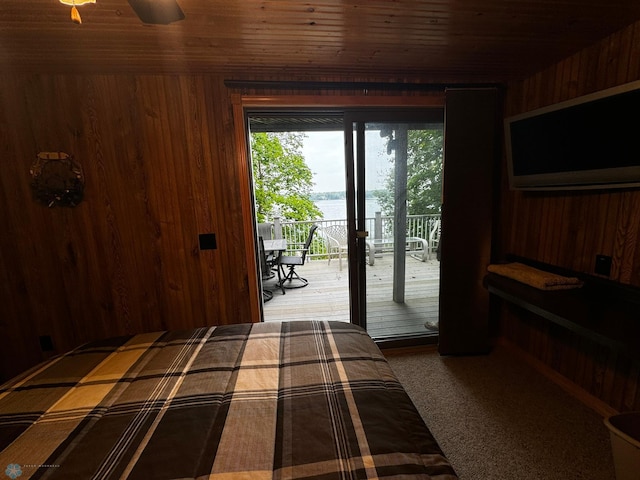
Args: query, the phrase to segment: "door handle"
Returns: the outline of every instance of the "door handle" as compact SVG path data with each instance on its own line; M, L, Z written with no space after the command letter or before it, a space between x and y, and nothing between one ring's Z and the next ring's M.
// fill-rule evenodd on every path
M368 231L356 231L356 238L367 238L369 235Z

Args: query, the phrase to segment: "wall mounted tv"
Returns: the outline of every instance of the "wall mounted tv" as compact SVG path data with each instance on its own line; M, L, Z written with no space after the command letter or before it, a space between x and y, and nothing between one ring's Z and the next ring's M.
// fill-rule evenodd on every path
M602 189L640 187L640 81L630 83L511 117L505 119L505 136L510 185L511 189L536 190Z

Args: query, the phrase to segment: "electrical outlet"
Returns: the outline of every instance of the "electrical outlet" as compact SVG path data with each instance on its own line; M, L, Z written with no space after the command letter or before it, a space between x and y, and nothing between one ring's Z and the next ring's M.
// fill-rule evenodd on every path
M604 255L596 255L595 261L594 272L599 275L602 275L608 277L610 276L611 269L612 263L612 257Z

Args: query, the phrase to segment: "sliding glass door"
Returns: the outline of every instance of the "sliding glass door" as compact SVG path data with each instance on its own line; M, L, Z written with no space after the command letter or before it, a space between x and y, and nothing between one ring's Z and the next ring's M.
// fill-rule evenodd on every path
M408 112L362 112L347 116L352 141L347 144L355 165L355 230L352 234L356 238L358 261L358 299L360 322L375 339L393 339L438 334L439 265L438 258L443 148L443 128L442 109L418 113Z
M258 111L248 113L249 139L252 166L256 236L269 243L272 238L284 240L289 247L303 241L313 225L318 227L303 264L296 267L296 272L306 280L305 287L293 289L278 288L278 277L269 268L259 274L264 292L263 319L267 321L321 318L360 323L375 339L397 339L438 335L439 269L438 261L443 151L443 109L393 110L385 109L317 111L308 110ZM295 255L288 247L286 255Z

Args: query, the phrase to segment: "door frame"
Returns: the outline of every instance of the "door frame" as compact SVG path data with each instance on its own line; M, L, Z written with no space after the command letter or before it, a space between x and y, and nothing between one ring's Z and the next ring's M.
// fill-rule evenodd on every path
M388 108L409 109L444 108L445 96L444 91L433 91L420 95L392 95L385 96L369 95L367 91L360 95L336 95L332 94L322 95L266 95L231 93L231 99L235 137L236 165L239 176L243 222L242 235L246 253L245 257L251 318L251 322L256 323L262 321L262 306L259 285L258 245L256 239L252 186L251 161L248 150L247 137L248 128L246 111L257 108L264 109L270 108L277 109L287 108L334 109L338 111L342 109L346 119L347 111L357 108L365 109ZM349 284L351 288L358 275L357 257L352 253L349 258L350 275ZM351 321L361 319L360 305L351 305ZM353 164L347 160L347 182L353 182ZM351 165L351 179L349 179L349 165ZM349 210L346 218L349 220Z

